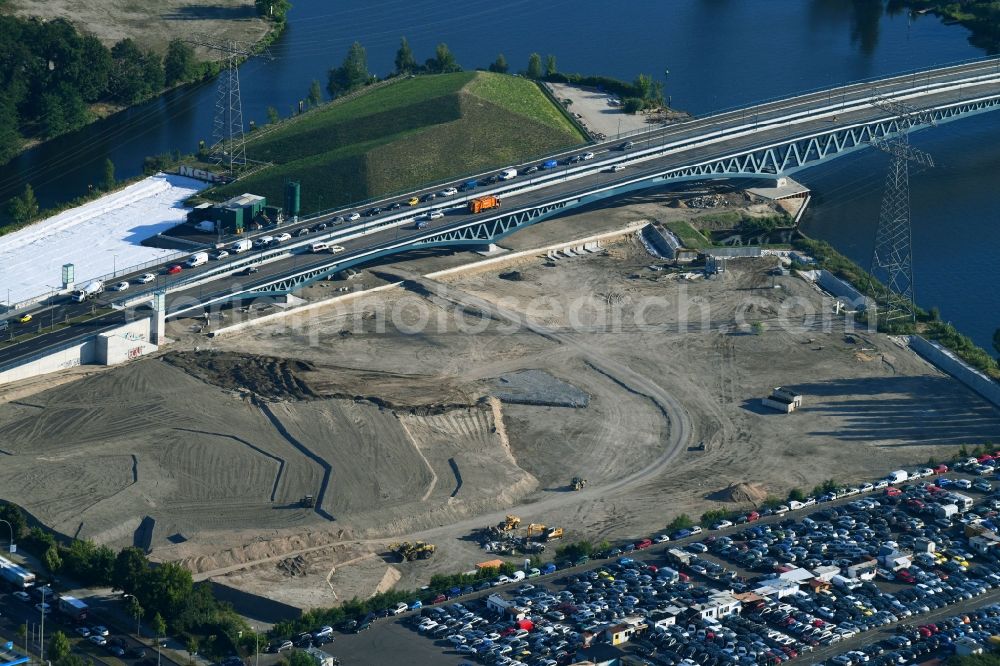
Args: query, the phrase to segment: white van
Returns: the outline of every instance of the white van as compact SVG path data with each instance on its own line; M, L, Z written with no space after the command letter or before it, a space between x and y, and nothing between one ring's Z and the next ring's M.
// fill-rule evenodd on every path
M197 252L190 257L186 262L187 267L194 267L202 265L207 263L209 259L209 256L207 252Z
M322 241L318 241L310 244L309 248L310 252L315 253L323 252L328 250L330 246L329 243Z
M514 179L518 174L517 169L511 168L506 168L500 173L499 178L504 181Z

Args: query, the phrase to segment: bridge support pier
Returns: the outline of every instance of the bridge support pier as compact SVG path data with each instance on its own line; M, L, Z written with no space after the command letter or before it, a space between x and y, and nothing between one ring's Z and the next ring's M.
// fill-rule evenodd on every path
M481 255L490 256L505 252L507 251L493 243L488 243L482 245L474 246L473 251Z

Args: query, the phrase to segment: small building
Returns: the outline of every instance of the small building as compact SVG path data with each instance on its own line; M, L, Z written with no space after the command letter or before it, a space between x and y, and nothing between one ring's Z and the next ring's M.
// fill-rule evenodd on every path
M334 666L339 663L333 656L319 649L312 647L304 648L304 652L310 657L311 657L317 666Z
M625 643L629 641L637 631L636 626L628 623L621 623L609 626L604 631L604 637L605 641L613 646L617 646Z
M689 608L702 619L708 619L713 620L730 615L737 614L740 612L741 604L739 600L735 598L731 592L727 591L717 591L712 594L706 602L691 605Z
M676 605L672 605L666 608L653 610L649 614L646 620L652 630L664 630L668 627L676 624L677 618L684 610Z
M802 404L802 395L781 387L776 387L772 392L770 396L762 399L762 404L766 407L785 413L790 413L800 408Z
M802 567L796 567L779 574L779 579L793 582L799 585L805 584L814 577L812 572Z
M969 543L973 550L980 554L987 554L992 552L996 552L998 545L1000 545L1000 537L991 532L973 536L969 538Z
M936 542L930 539L923 537L921 537L914 540L913 552L918 553L932 553L936 552Z
M813 569L814 579L827 582L830 582L834 576L840 574L840 567L833 565L823 565Z
M893 550L887 553L879 555L878 561L887 569L894 571L910 567L912 563L912 555L897 550Z
M494 593L487 598L486 604L488 609L500 615L516 620L524 619L528 614L528 610L519 606L513 601L505 599L501 595Z
M879 561L875 559L871 559L862 562L853 564L846 569L846 577L853 579L867 581L874 579L878 567ZM892 551L892 553L898 553L898 551Z
M767 581L762 585L752 590L755 594L768 599L775 600L794 595L798 593L800 589L800 584L795 581L778 578L774 578Z

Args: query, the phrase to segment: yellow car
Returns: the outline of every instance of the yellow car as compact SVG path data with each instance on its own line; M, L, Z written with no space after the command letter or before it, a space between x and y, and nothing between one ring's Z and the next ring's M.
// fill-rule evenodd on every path
M23 324L23 323L27 323L31 321L33 316L29 313L20 317L19 322Z
M420 201L418 197L413 197L407 201L409 206L414 206L419 205Z

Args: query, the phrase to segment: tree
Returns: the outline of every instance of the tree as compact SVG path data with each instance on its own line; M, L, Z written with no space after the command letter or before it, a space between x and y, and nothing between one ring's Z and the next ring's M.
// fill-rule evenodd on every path
M255 0L255 5L258 15L262 16L280 23L286 21L286 15L292 5L289 0Z
M633 85L637 92L637 96L643 100L647 100L651 98L653 91L653 82L651 76L643 74L639 74L634 81Z
M804 502L806 498L804 491L799 488L794 488L789 491L788 500L791 501Z
M307 99L308 104L313 107L319 106L323 100L321 86L319 80L313 80L311 83L309 93Z
M508 64L503 53L499 53L495 61L489 67L490 72L502 73L507 73L509 69Z
M189 636L186 641L185 648L191 657L193 657L197 654L199 646L197 639L193 636Z
M370 80L371 76L368 70L366 51L359 42L353 42L342 65L329 71L328 82L328 90L332 96L352 91L365 84Z
M162 90L165 86L165 72L162 58L155 51L149 50L143 54L143 75L145 86L145 95L150 95L155 94Z
M406 37L402 37L399 48L397 51L395 59L395 69L398 74L407 74L417 70L417 63L411 48Z
M141 51L133 40L126 38L114 44L110 52L114 62L109 82L109 91L114 100L124 103L131 104L141 100L148 89L146 81L145 59Z
M115 172L115 168L114 164L110 158L106 158L104 165L104 180L103 185L104 189L110 191L116 186Z
M268 106L266 111L268 118L268 123L274 125L272 124L277 124L280 120L280 115L277 109L272 106Z
M71 650L71 645L67 636L61 631L56 630L52 635L49 642L47 656L54 661L59 661L69 654Z
M81 61L87 64L81 68L76 80L76 87L86 102L93 102L98 100L106 94L113 65L113 60L110 51L95 36L87 35L82 38L80 53Z
M140 549L133 547L127 547L120 550L114 561L112 579L113 588L132 594L137 594L141 584L148 574L149 568L148 561L145 555Z
M166 85L170 86L176 83L191 80L195 75L195 64L194 52L191 46L178 39L174 39L169 42L163 65Z
M26 518L23 511L16 505L4 502L0 502L0 520L4 520L10 524L15 542L23 537L28 531ZM0 532L0 538L2 538L2 532Z
M7 92L0 89L0 164L4 164L20 151L22 139L19 129L19 117L13 97Z
M677 530L689 528L694 525L693 520L686 514L682 513L674 518L667 526L667 530Z
M546 77L552 76L558 72L556 61L556 57L550 53L546 58L545 73Z
M57 546L53 545L47 548L42 559L48 571L54 574L60 570L62 566L62 561Z
M994 348L1000 355L1000 328L995 330L993 335L992 342Z
M527 73L528 78L539 79L542 77L542 65L541 56L537 53L532 53L529 57Z
M453 54L445 43L439 43L435 50L435 57L432 62L432 66L428 68L433 72L445 73L461 71L461 67L457 63Z
M39 205L30 184L26 184L23 194L10 200L8 204L8 212L13 221L17 224L25 224L36 219L39 213Z
M153 617L149 625L156 638L159 639L165 636L166 632L166 624L161 614L158 611Z
M163 614L166 617L175 618L192 594L193 584L191 573L176 563L168 562L150 570L143 576L139 582L138 590L134 592L141 600L146 609Z
M630 114L635 114L644 108L644 103L642 99L634 97L626 97L623 101L622 106L623 112Z

